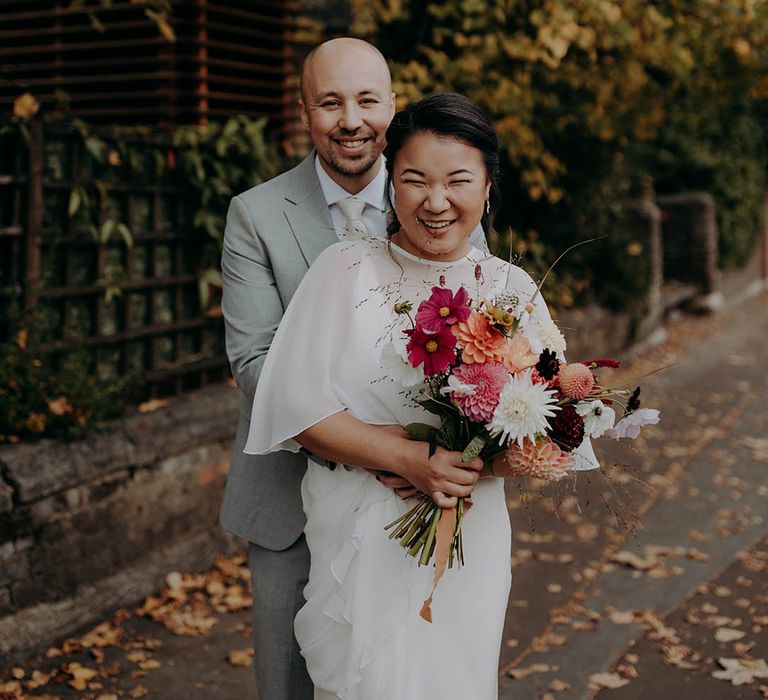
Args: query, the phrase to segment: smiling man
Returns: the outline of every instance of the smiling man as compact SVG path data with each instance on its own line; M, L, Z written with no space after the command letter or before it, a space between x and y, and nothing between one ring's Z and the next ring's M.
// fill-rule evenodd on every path
M385 236L387 215L382 149L395 106L388 66L378 50L364 41L342 37L320 45L307 56L302 69L300 111L302 122L309 131L315 150L294 169L233 198L228 214L222 255L223 297L227 352L234 377L242 393L241 411L220 519L224 528L249 542L249 565L253 582L255 667L260 700L312 700L313 688L293 634L293 618L304 602L303 591L309 573L309 555L303 533L305 522L300 490L308 455L281 452L264 455L246 455L243 450L249 427L254 393L266 354L287 305L312 261L328 246L351 235ZM473 233L473 244L486 248L481 229ZM386 476L382 481L393 488L409 486Z

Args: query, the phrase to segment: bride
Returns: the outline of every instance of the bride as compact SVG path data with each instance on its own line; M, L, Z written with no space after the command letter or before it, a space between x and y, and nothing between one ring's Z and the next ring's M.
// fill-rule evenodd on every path
M479 460L463 464L460 454L440 449L430 458L427 444L409 440L401 427L415 421L435 422L415 401L419 389L406 390L392 379L391 362L408 320L394 311L395 302L410 301L416 307L440 283L455 291L463 285L476 302L506 289L531 298L536 285L523 270L473 248L467 239L480 221L489 232L497 200L498 140L490 121L470 100L454 93L429 96L396 114L386 134L387 191L394 190L394 216L388 240L369 238L332 245L317 258L291 301L271 345L256 392L246 453L306 449L337 464L326 468L310 460L302 486L311 569L305 592L306 603L295 618L295 632L315 688L315 700L421 700L431 696L449 700L494 700L497 696L498 660L510 582L510 528L502 480L485 469ZM456 495L471 495L474 506L463 519L465 566L447 570L434 593L431 625L418 615L424 600L430 594L433 574L388 538L383 528L415 503L406 497L418 492L429 493L441 507L453 507ZM549 320L545 304L538 302L532 316ZM578 448L591 466L595 461L587 442Z

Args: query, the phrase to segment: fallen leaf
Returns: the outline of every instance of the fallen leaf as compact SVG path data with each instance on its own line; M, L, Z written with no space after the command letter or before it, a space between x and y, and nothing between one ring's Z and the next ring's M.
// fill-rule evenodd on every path
M726 643L738 640L744 637L746 633L736 629L726 627L718 628L714 636L717 641L722 643Z
M559 679L553 679L548 686L549 689L556 692L563 692L571 688L570 684L566 682Z
M166 583L171 590L181 589L183 584L183 579L182 575L178 572L174 571L167 574L166 579Z
M551 665L540 663L535 663L528 667L522 668L507 669L507 675L517 680L524 679L533 674L538 673L545 673L551 671L552 669Z
M622 687L628 684L629 680L621 678L617 673L597 673L589 676L589 684L592 689L600 689L604 688L613 689Z
M752 683L758 678L768 678L768 666L764 659L748 659L730 658L720 657L717 662L725 669L712 672L712 677L723 680L729 681L732 685L737 686Z
M95 700L118 700L118 695L110 693L106 693L108 694L102 694L96 697Z
M150 670L154 670L161 667L161 665L159 661L155 659L147 659L138 663L139 668L145 671Z
M169 402L168 399L156 398L155 399L151 399L142 403L138 407L138 411L141 413L147 413L155 411L168 405Z
M630 610L626 611L621 611L613 609L608 612L608 616L611 622L615 624L629 624L635 621L635 616L634 612Z
M62 670L73 677L69 682L69 685L77 690L85 690L87 686L87 682L98 675L97 671L81 665L80 663L72 662L73 663L63 665Z
M252 647L247 649L230 651L227 657L227 661L231 666L238 667L250 666L252 663L253 655L253 651Z
M146 696L149 692L147 688L141 685L138 685L132 689L128 692L128 696L132 698L141 698Z
M655 557L643 558L632 552L626 550L622 550L614 554L609 560L641 571L646 571L651 569L658 564L658 560Z

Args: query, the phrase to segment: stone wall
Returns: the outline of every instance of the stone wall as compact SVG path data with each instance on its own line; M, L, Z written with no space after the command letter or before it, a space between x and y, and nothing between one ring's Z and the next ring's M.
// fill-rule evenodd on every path
M133 603L158 586L171 569L192 570L209 565L216 554L231 549L233 544L216 525L237 419L239 392L225 384L175 398L157 411L128 417L115 432L68 443L45 440L35 443L0 447L0 659L40 646L102 616L106 610Z

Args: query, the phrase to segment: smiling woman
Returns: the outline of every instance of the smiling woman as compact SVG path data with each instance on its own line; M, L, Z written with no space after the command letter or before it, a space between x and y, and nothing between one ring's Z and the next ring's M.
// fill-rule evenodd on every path
M482 216L491 186L480 151L462 141L428 132L421 132L410 137L395 156L392 170L395 195L395 209L401 229L391 237L394 243L409 252L431 260L454 261L466 255L470 248L469 237Z
M468 99L458 94L445 93L431 96L415 103L396 115L386 133L387 145L385 152L388 177L395 199L392 207L397 215L390 230L393 242L408 252L432 261L456 261L470 250L469 236L480 220L487 235L490 229L498 198L497 178L499 165L498 138L487 116Z

